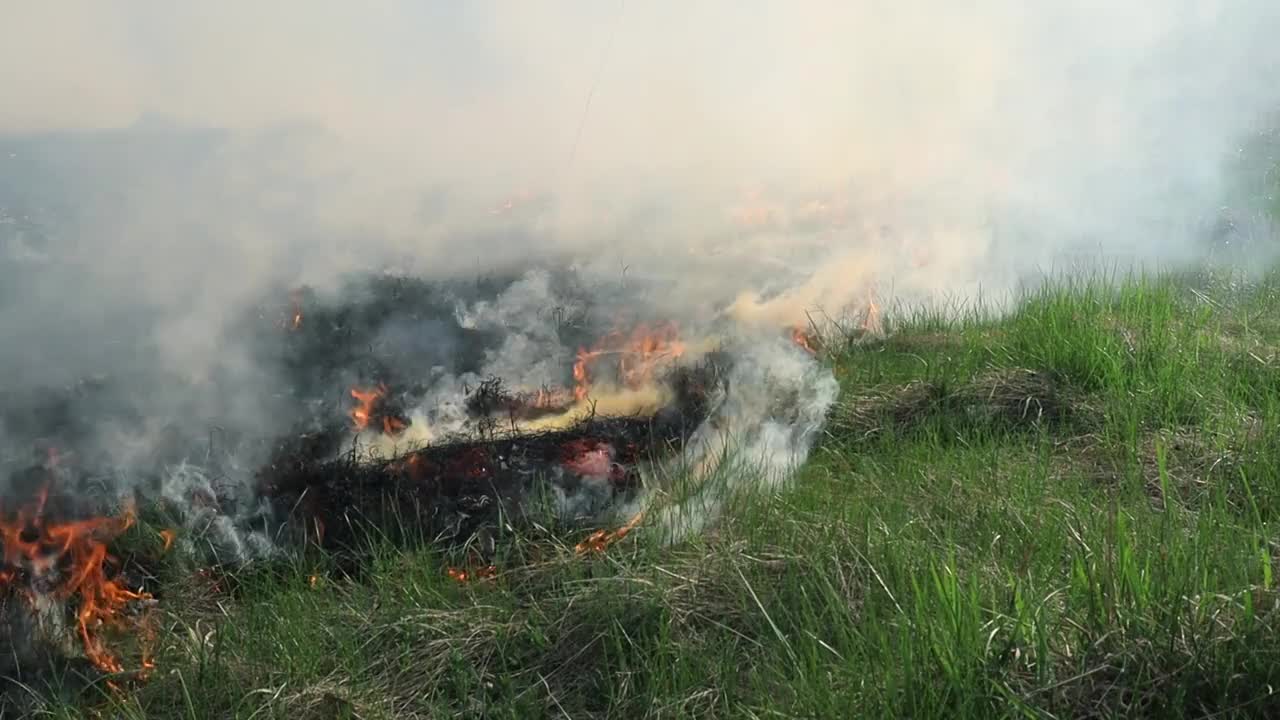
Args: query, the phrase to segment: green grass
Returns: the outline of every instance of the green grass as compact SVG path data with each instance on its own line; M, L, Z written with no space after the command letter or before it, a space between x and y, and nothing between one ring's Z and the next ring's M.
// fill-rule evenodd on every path
M462 585L443 575L448 559L429 549L376 546L372 570L358 581L338 579L318 557L240 572L233 587L210 591L173 560L164 604L157 673L149 682L120 696L89 691L76 705L44 704L49 717L197 718L588 717L1263 717L1280 713L1280 604L1276 568L1280 491L1280 276L1246 284L1205 274L1060 282L1030 294L1004 315L972 308L893 315L887 340L869 343L827 338L827 354L844 391L827 436L790 486L743 497L706 532L673 547L647 541L643 529L602 556L575 558L571 545L581 534L532 529L498 535L498 577Z

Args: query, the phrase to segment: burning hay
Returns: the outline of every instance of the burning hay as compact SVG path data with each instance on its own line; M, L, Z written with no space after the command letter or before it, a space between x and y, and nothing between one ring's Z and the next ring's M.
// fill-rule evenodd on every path
M574 283L550 274L531 273L519 278L455 285L384 276L360 282L328 298L304 289L249 318L248 372L239 367L174 384L201 394L157 409L113 380L0 404L8 442L19 448L54 442L75 463L77 475L103 481L81 493L49 468L60 456L51 453L38 473L13 473L0 510L0 640L23 667L77 658L94 673L150 672L152 660L137 648L149 644L152 589L132 579L138 559L118 549L134 514L105 512L105 502L126 497L183 529L150 532L157 554L175 548L194 575L314 546L333 554L339 568L359 576L368 537L454 546L525 518L583 524L620 509L645 507L660 525L665 517L644 498L653 465L707 468L716 466L714 434L736 435L760 457L786 468L805 451L834 393L834 382L785 326L684 336L675 322L655 322L615 303L603 309L577 307ZM633 531L646 515L639 511L613 527L577 537L579 553L600 552ZM498 573L493 542L463 567L448 567L448 577L460 582L489 581ZM89 508L66 502L82 496ZM210 430L212 418L230 420Z
M113 674L126 670L108 638L125 634L150 636L148 613L152 596L126 577L120 560L109 552L108 546L135 523L131 506L113 514L79 503L76 495L63 490L51 466L36 466L13 477L14 494L30 498L26 503L0 507L0 630L7 649L0 664L5 676L16 677L48 667L54 659L81 656L98 672ZM152 667L144 646L139 673L145 675Z
M676 369L667 380L674 400L650 416L584 416L565 429L525 431L490 424L487 435L438 443L372 461L352 451L333 458L332 443L343 436L336 433L305 436L286 449L261 475L262 494L313 541L327 548L350 547L358 525L379 527L382 531L411 530L415 536L443 539L466 537L480 526L501 517L519 517L540 492L555 498L560 510L571 515L592 513L633 496L641 485L640 466L678 452L711 411L722 389L723 357L720 362ZM485 383L472 397L471 407L475 413L528 410L518 397L506 392L498 381Z

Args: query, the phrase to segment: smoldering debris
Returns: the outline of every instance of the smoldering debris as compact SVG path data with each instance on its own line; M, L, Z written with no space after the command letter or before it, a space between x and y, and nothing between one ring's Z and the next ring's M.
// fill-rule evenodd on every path
M673 400L651 416L610 417L584 416L568 428L529 432L494 424L480 437L451 440L372 461L362 460L354 448L334 459L332 443L343 435L336 432L308 434L284 445L279 456L259 474L261 492L280 512L298 540L310 540L328 549L351 549L363 530L373 527L386 537L418 537L444 543L466 539L482 526L528 515L538 499L552 499L552 511L568 522L589 520L608 508L634 500L641 490L641 466L677 455L723 396L723 378L731 360L720 356L698 366L675 370L667 381L673 389ZM482 396L505 401L510 399L496 382L485 384Z
M67 524L86 529L92 553L49 552L46 566L86 568L94 586L33 595L23 554L5 578L7 648L31 667L49 667L49 658L87 657L97 673L121 668L112 650L77 628L85 608L111 613L127 627L159 592L141 559L117 550L119 536L139 516L147 517L149 542L179 551L185 568L234 567L316 546L358 573L367 532L396 541L459 545L499 523L555 521L559 526L609 527L618 510L644 508L652 474L691 457L704 464L709 435L765 423L752 444L780 457L808 450L809 429L793 437L782 431L827 408L801 391L819 365L785 330L739 338L703 327L685 335L676 323L653 317L634 294L593 292L567 271L533 269L522 274L463 282L438 282L386 274L358 277L338 287L282 289L226 327L209 329L223 345L220 354L187 373L116 372L62 387L27 387L4 390L0 445L6 482L1 509L17 514L0 538L6 557L31 545L28 535ZM591 544L600 547L632 530L639 514L629 524ZM730 387L744 366L753 387ZM62 498L75 497L87 505L66 511ZM20 606L10 600L30 596L49 600ZM80 653L62 646L78 637Z

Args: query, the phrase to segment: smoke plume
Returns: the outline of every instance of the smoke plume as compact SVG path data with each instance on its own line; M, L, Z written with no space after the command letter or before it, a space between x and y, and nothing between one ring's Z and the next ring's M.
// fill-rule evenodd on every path
M750 393L728 398L725 411L755 418L741 436L765 466L781 468L807 451L836 386L772 335L821 311L837 316L886 294L915 299L1012 287L1026 273L1084 252L1165 265L1199 258L1224 206L1243 224L1269 200L1242 192L1237 157L1273 109L1280 46L1271 39L1280 7L1266 0L952 3L935 0L788 3L771 1L470 3L424 2L133 3L123 6L83 1L15 6L0 30L0 372L14 392L69 385L102 374L115 380L94 402L127 414L85 430L116 465L135 465L176 417L196 437L214 425L248 435L277 433L289 406L275 398L279 379L242 328L265 300L297 285L337 294L350 274L388 270L446 281L506 274L523 279L485 297L456 297L445 325L506 333L473 368L450 366L455 331L418 319L385 325L376 341L413 360L429 386L415 417L446 414L452 389L488 372L530 384L549 383L572 355L550 310L568 302L537 268L573 269L601 314L637 307L699 334L762 338L739 370L743 387L790 383L794 402L777 417ZM4 456L19 455L38 434L15 410L0 428ZM175 478L197 486L209 480L177 459ZM1271 238L1260 220L1248 228L1254 242Z

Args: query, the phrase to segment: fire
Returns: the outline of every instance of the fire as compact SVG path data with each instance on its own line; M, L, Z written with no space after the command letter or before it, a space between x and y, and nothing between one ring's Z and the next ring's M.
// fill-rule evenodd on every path
M533 193L526 189L522 189L513 195L507 198L496 206L490 209L490 215L497 216L511 214L519 208L529 203L533 198Z
M118 517L96 517L84 520L57 522L44 516L48 492L46 487L40 491L32 503L19 509L15 516L0 514L0 541L3 545L3 569L0 573L0 582L8 586L21 579L24 585L15 589L34 605L43 597L64 601L78 599L77 626L86 657L100 670L111 673L122 672L123 666L99 635L103 629L121 627L125 622L123 612L128 602L151 600L150 594L127 589L109 577L107 568L118 563L107 551L107 543L125 532L134 522L132 510L128 509ZM49 590L37 589L37 584L50 586Z
M588 552L604 552L611 544L624 538L639 525L645 515L642 511L635 515L622 526L614 531L599 530L593 533L575 546L576 553L581 554Z
M411 480L420 481L424 478L424 469L422 460L420 454L414 453L408 456L405 460L399 461L391 464L390 469L394 472L408 476Z
M403 431L407 427L405 423L397 418L387 416L382 418L383 433L387 435L396 435Z
M492 565L489 565L472 570L450 566L445 570L448 577L460 583L465 583L475 580L485 580L494 578L497 573L496 566Z
M861 324L861 328L865 333L873 335L881 335L883 332L880 315L880 308L876 300L874 290L868 290L868 300L863 320Z
M791 335L792 341L798 346L811 354L818 354L817 337L801 326L792 327Z
M563 449L564 458L562 463L565 468L581 476L607 477L612 475L616 466L613 460L614 452L612 446L603 442L583 439L569 442Z
M376 388L369 390L363 390L356 388L350 389L350 394L357 401L357 406L351 410L350 416L357 431L364 430L368 425L372 416L374 407L386 392L386 386L381 384Z
M171 548L176 538L176 532L171 529L166 529L158 532L163 542L163 551L168 552Z
M302 307L303 289L296 289L289 292L290 306L287 317L280 320L279 325L287 330L296 331L300 328L303 320L303 311Z
M349 412L354 428L357 432L365 430L375 418L375 409L386 395L388 390L385 384L380 383L377 387L370 389L351 388L350 393L351 397L356 401L356 406ZM406 429L407 423L402 419L389 415L381 415L379 423L383 434L390 436L398 435Z
M581 402L586 400L591 388L594 366L603 356L617 357L617 380L629 389L637 389L651 380L654 371L660 363L672 361L682 356L686 348L679 338L678 328L675 323L666 323L652 327L642 324L627 335L615 332L605 337L590 349L580 348L573 370L575 400Z

